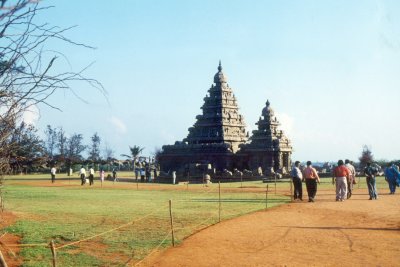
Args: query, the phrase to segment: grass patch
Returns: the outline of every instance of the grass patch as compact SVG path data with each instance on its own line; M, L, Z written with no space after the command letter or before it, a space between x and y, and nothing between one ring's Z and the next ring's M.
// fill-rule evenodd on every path
M172 199L176 243L180 243L184 238L202 228L218 222L219 216L218 211L219 203L218 184L214 183L208 187L199 184L181 185L139 184L139 191L134 183L119 183L105 182L102 188L97 180L94 187L80 186L79 180L58 180L55 186L37 179L47 179L46 175L23 176L17 175L24 180L15 180L11 177L6 177L5 198L5 208L16 213L20 220L3 230L21 236L23 244L49 243L53 239L57 246L80 240L109 231L108 233L85 242L57 250L57 257L60 266L122 266L133 257L133 262L142 259L163 241L167 237L161 248L171 246L168 201ZM221 219L225 220L265 208L265 196L266 184L258 181L239 183L221 183ZM24 247L19 255L24 259L24 266L51 266L51 253L49 247ZM268 207L279 205L290 201L290 184L289 180L276 184L276 196L274 183L269 183ZM323 178L317 190L335 190L330 178ZM378 177L377 182L378 190L388 186L382 177ZM365 177L354 188L366 188ZM113 231L109 230L131 222L129 226Z
M181 185L139 184L139 191L134 183L120 183L105 182L102 188L97 180L94 187L80 186L80 180L57 181L55 186L37 179L47 179L46 175L35 175L34 179L29 176L17 176L27 181L6 179L5 196L6 209L15 212L20 218L14 225L2 230L21 236L24 244L48 243L53 239L57 246L84 239L113 229L127 223L133 222L128 226L97 237L92 240L57 250L57 256L60 266L122 266L133 257L133 262L143 258L167 237L161 248L171 246L168 201L172 199L176 243L180 243L184 238L202 228L218 222L218 211L219 203L218 184L214 183L207 188L200 184ZM265 193L266 185L259 181L243 182L243 189L240 183L221 183L221 219L225 220L265 208ZM51 253L48 247L28 247L22 249L20 254L24 261L24 266L51 266ZM268 207L279 205L290 201L290 185L288 180L276 184L277 195L274 194L275 184L269 183ZM318 190L335 190L330 178L323 178ZM379 189L387 185L381 177L377 179ZM366 188L365 178L361 178L360 188Z

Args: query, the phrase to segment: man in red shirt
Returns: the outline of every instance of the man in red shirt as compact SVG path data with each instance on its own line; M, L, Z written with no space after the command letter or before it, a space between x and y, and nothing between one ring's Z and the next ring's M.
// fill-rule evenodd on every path
M320 180L320 179L315 168L312 167L312 165L311 161L307 161L307 166L303 171L303 182L305 179L307 191L308 192L309 202L314 202L317 190L317 181L319 184Z
M338 166L334 169L333 173L332 184L336 181L336 201L343 201L346 199L347 191L347 181L350 177L350 173L349 169L345 166L343 160L339 160L338 162Z

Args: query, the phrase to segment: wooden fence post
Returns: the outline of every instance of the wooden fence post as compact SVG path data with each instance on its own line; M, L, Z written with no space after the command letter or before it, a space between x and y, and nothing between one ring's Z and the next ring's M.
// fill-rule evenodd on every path
M219 222L221 222L221 188L220 181L218 182L219 186Z
M243 190L243 173L240 174L241 182L241 187Z
M0 206L1 212L4 212L4 203L3 192L0 192ZM0 190L2 190L1 187ZM2 188L2 185L1 186Z
M173 224L172 209L172 200L169 200L169 207L170 219L171 231L172 239L172 243L173 247L175 245L174 238L174 231Z
M0 252L0 263L1 267L8 267L8 266L5 260L1 251Z
M265 207L267 210L268 206L268 189L269 185L267 183L266 190L266 207Z
M293 201L293 187L292 189L293 185L292 183L289 178L290 188L290 193L291 201Z
M277 192L277 178L275 173L274 177L275 191L275 196Z
M52 255L52 263L53 267L56 267L57 266L56 257L56 251L55 247L54 240L51 240L50 245L50 247Z

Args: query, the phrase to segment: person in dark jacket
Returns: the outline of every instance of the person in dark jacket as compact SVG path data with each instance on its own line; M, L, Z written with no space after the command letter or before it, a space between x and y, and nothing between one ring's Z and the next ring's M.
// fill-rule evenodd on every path
M376 199L374 200L378 199L378 195L376 187L376 175L378 172L377 168L373 166L372 167L370 162L368 162L367 165L364 170L364 173L366 177L366 180L368 188L369 196L370 196L369 200Z

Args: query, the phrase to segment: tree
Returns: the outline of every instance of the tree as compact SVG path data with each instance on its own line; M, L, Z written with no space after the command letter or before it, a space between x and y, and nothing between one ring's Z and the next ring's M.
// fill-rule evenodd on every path
M57 134L57 147L59 152L59 156L61 159L65 159L66 155L67 138L64 129L61 127L60 127Z
M108 162L113 160L114 158L115 151L110 147L106 144L104 149L103 151L104 159Z
M363 168L366 166L367 162L373 162L373 156L371 151L367 145L365 145L364 144L363 149L360 159L359 157L360 165L360 167Z
M108 167L112 164L112 162L116 160L114 157L115 152L106 142L105 147L103 150L103 155L104 159L103 164L106 163L107 163Z
M86 149L88 147L82 144L83 140L83 138L82 134L78 134L74 133L68 140L67 138L67 152L66 150L67 157L71 163L75 162L79 162L82 161L83 157L82 156L82 151L83 153Z
M10 138L10 143L14 145L12 145L12 151L9 156L10 158L10 164L13 172L20 171L31 169L40 165L44 164L46 161L45 156L44 158L45 150L44 143L38 135L37 130L33 125L29 125L23 122L18 126L16 127Z
M144 149L138 146L134 145L133 147L129 146L130 151L130 155L124 154L122 154L120 155L126 157L132 161L133 161L133 168L135 171L135 163L137 158Z
M89 154L89 160L91 160L94 162L99 162L100 160L100 146L101 140L97 133L95 133L91 138L92 143L91 146Z
M123 156L133 160L135 160L140 154L140 153L145 149L140 147L135 145L132 147L129 146L130 151L130 155L125 154L121 154L121 156Z
M47 127L45 131L46 138L45 145L47 155L51 158L54 156L57 143L58 135L58 133L57 128L52 128L51 125L47 125Z
M32 106L46 105L56 109L48 100L51 95L60 90L73 90L70 83L82 81L97 88L104 93L102 85L95 80L86 78L81 74L86 68L78 72L70 71L62 72L62 66L54 67L59 61L59 54L63 54L46 47L50 40L62 42L87 48L93 48L73 41L62 35L72 28L59 28L45 23L37 24L35 18L41 12L51 7L41 7L41 1L25 0L18 0L12 1L2 0L0 12L0 116L0 175L4 174L9 167L9 158L11 149L17 145L12 143L10 138L23 113Z

